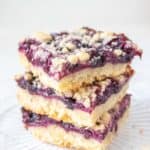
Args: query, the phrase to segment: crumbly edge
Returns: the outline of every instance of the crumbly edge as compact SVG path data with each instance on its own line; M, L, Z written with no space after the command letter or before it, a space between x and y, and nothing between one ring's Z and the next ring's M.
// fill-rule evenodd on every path
M27 70L31 71L35 76L38 76L40 80L45 86L54 88L55 89L60 92L67 92L74 91L78 89L84 85L82 84L89 84L96 80L102 80L106 78L107 77L115 77L126 72L127 66L129 65L128 63L122 64L111 64L109 63L105 65L102 67L91 68L87 68L64 77L58 81L55 80L42 70L42 68L34 66L28 61L26 57L23 53L19 52L20 60L23 65L26 69Z
M67 132L62 128L58 126L54 125L50 125L47 127L28 127L29 131L34 135L34 137L44 142L53 144L57 145L61 147L72 148L74 148L78 150L106 150L112 141L116 134L116 132L115 131L111 132L108 133L104 140L100 142L93 139L88 139L84 138L81 134L70 131L71 132ZM120 120L119 118L118 125L118 129L122 128L121 127L127 119L129 111L129 107L124 114Z
M128 83L126 83L120 91L120 92L109 97L107 101L103 104L100 105L96 107L95 108L91 114L87 112L77 109L72 110L66 107L66 105L59 100L55 99L56 98L51 99L47 99L41 96L35 95L30 94L28 91L20 88L18 88L17 97L20 104L26 109L41 115L47 115L51 118L53 118L57 120L61 120L75 124L79 126L93 126L98 119L103 113L108 111L110 109L119 101L124 97L128 88Z
M98 94L103 94L108 86L111 85L112 80L111 78L106 78L106 79L101 81L97 81L92 84L86 85L77 90L79 91L65 93L61 93L53 89L48 87L48 88L53 90L55 94L55 95L65 97L70 97L76 100L77 103L81 103L82 104L86 107L90 107L90 103L94 101L95 100L97 96L96 91L99 90L100 90L100 93ZM33 76L32 72L26 72L23 74L19 74L15 75L15 79L19 87L22 87L22 84L19 82L23 80L28 83L33 87L40 89L47 89L47 87L40 82L39 77L35 76ZM118 86L119 85L122 87L127 82L129 82L129 78L130 79L134 72L133 71L130 67L129 69L129 72L128 71L125 73L129 73L129 75L130 77L128 77L124 74L117 76L114 78L112 79L114 80L118 82ZM24 88L27 90L28 90L28 88Z

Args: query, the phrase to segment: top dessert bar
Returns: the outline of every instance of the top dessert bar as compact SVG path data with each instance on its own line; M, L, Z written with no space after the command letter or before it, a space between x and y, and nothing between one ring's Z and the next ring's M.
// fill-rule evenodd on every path
M141 56L141 50L127 37L123 34L119 34L108 32L101 31L97 31L94 29L86 27L83 27L78 30L71 32L67 32L53 33L49 34L40 32L33 36L25 39L19 43L19 54L22 63L26 69L32 71L34 75L38 76L42 83L59 91L63 92L73 90L80 88L83 84L87 84L91 83L96 80L101 80L107 77L111 77L119 75L125 72L126 68L130 63L135 55Z

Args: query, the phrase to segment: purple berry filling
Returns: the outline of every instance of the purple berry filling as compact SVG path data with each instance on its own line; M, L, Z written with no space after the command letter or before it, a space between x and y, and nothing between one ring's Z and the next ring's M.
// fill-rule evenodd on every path
M43 97L51 99L52 98L56 98L56 100L60 100L61 101L65 104L67 108L72 109L79 109L86 112L91 113L95 108L98 105L104 104L111 95L114 94L118 93L122 88L126 82L130 79L131 75L129 75L125 74L125 81L122 83L112 78L109 79L111 79L109 85L107 85L103 93L101 93L101 88L99 85L98 88L96 91L96 97L91 103L89 107L87 107L83 104L76 101L77 100L71 97L61 96L55 93L55 90L51 88L45 88L44 86L38 87L38 86L33 84L33 82L27 80L23 77L18 80L17 81L18 86L24 89L29 91L32 94L43 96Z
M39 115L26 110L23 107L22 112L23 121L27 127L34 126L42 126L46 127L49 125L56 125L62 127L65 131L69 132L70 131L76 132L83 135L86 139L92 138L100 142L101 141L105 138L108 132L117 131L118 127L118 121L123 115L129 106L130 102L130 95L126 95L122 100L119 104L118 102L118 107L110 110L108 113L111 115L111 119L110 120L103 130L95 130L90 128L84 127L80 127L82 128L77 127L70 123L67 123L62 121L58 121L51 118L49 118L45 115Z
M71 34L72 33L62 32L62 33L52 34L53 40L47 43L41 42L36 39L29 38L24 40L24 41L19 44L19 51L25 55L30 63L33 65L40 67L50 76L57 80L59 80L65 76L70 74L81 70L87 68L104 66L106 63L110 63L114 64L119 63L125 63L130 62L135 55L137 55L141 56L141 53L135 44L130 40L123 34L115 34L114 32L114 36L113 38L109 40L104 38L96 42L96 44L100 46L95 46L95 44L91 44L90 42L85 44L81 37L78 40L76 37L72 37L68 40L72 43L80 50L80 49L84 48L88 49L86 51L89 55L90 56L89 60L86 61L86 63L79 62L75 64L73 64L68 61L66 61L60 71L51 69L53 67L52 63L52 59L55 58L63 58L67 59L67 57L66 53L63 53L60 44L62 40ZM46 58L42 59L38 58L35 58L35 52L39 50L40 49L41 51L41 49L47 54ZM86 37L87 35L91 38L92 38L96 31L94 29L86 28L87 32ZM117 49L120 49L123 54L118 56L113 51ZM55 54L50 51L54 49L56 53ZM69 54L71 53L75 53L74 51L70 51ZM52 45L53 42L53 47L49 47Z

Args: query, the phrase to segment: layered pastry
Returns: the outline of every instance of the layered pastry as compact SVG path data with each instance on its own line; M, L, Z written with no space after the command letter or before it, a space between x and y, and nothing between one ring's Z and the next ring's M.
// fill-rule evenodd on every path
M78 30L71 32L65 32L46 34L48 33L37 33L36 35L26 38L19 43L19 55L22 63L27 70L31 71L34 75L39 77L40 81L46 86L57 90L61 92L75 91L84 85L93 83L96 80L100 81L107 77L114 77L124 73L127 67L135 55L141 55L140 49L127 37L123 34L110 33L110 32L97 31L93 29L85 27L83 27Z
M109 110L102 116L98 119L96 123L92 128L87 126L81 126L83 127L76 126L73 124L62 121L58 121L49 117L45 115L40 115L24 109L23 107L22 112L23 121L25 125L26 128L31 131L32 134L37 138L45 142L55 144L63 147L74 148L80 150L105 150L107 147L111 142L116 132L122 123L123 123L127 116L130 103L130 95L125 95L121 101L117 103L114 107Z
M128 67L125 73L115 77L114 78L110 77L102 81L96 81L91 84L84 86L74 93L69 93L66 95L58 92L54 89L45 86L40 82L39 78L35 76L30 72L25 73L25 75L16 77L16 80L19 88L18 91L17 96L20 103L24 108L31 111L42 115L46 115L57 120L61 120L82 126L93 126L98 118L100 116L111 108L119 101L123 98L126 93L128 86L129 81L133 73L132 69Z
M134 72L130 65L131 62L134 56L141 56L142 53L138 46L123 34L118 34L110 32L98 31L94 29L86 27L83 27L78 30L70 32L48 33L44 33L40 32L34 35L24 39L20 42L18 50L21 62L25 69L25 73L16 76L16 80L18 87L17 97L22 107L22 114L23 122L26 128L31 131L33 135L42 141L64 147L77 149L78 150L105 150L111 142L118 129L124 121L127 118L130 104L130 95L126 94L129 84L129 82Z

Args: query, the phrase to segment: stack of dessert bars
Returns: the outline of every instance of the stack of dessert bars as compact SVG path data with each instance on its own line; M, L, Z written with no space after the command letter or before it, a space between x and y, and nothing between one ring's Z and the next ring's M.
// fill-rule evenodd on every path
M141 56L141 50L128 37L123 34L118 34L110 32L105 32L86 27L81 28L72 32L46 33L38 32L36 34L26 38L19 43L19 54L21 62L26 70L24 74L15 76L18 87L17 97L22 107L22 116L24 125L34 136L42 141L64 147L77 149L94 150L105 150L121 125L127 117L130 105L130 94L127 93L129 82L134 72L130 65L131 62L135 55Z

